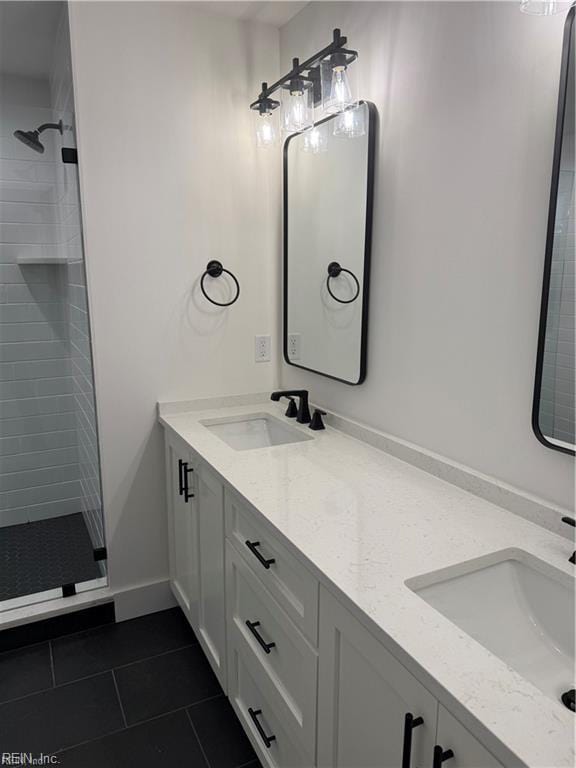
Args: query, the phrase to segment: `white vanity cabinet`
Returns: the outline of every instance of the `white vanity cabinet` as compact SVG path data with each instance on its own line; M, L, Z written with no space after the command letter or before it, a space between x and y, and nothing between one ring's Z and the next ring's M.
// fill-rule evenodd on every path
M437 700L348 610L325 589L321 588L320 603L319 684L318 709L318 766L322 768L499 768L504 768Z
M431 766L435 739L438 704L436 700L351 614L326 590L321 588L320 604L318 764L324 768L407 768L411 766ZM414 717L414 727L410 730L412 761L408 762L408 745L404 745L405 717L408 713Z
M165 444L170 572L171 589L195 632L222 687L226 690L226 639L224 550L224 490L221 482L183 441L167 431Z
M194 630L198 631L198 606L197 602L198 586L198 516L196 496L194 491L195 485L194 469L191 450L187 444L167 430L165 436L165 454L167 489L168 530L170 575L171 588L179 604Z
M171 586L208 659L265 768L505 768L386 647L333 592L329 584L312 572L301 555L185 442L170 430L166 430L166 458Z
M440 748L443 752L450 750L454 755L441 764L447 768L503 768L502 764L461 724L440 704L436 739L437 749ZM433 765L433 768L440 768L440 766Z
M196 489L198 514L197 557L199 566L198 587L198 638L224 691L227 691L226 670L226 636L224 552L225 548L224 525L224 489L220 479L203 464L198 468Z

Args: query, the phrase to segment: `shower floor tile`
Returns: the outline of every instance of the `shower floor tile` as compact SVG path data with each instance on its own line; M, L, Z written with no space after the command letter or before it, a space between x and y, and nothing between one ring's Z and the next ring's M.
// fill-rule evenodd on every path
M101 574L98 564L93 560L93 547L82 515L79 513L65 516L0 528L0 601L54 589L70 583L76 583L99 578Z

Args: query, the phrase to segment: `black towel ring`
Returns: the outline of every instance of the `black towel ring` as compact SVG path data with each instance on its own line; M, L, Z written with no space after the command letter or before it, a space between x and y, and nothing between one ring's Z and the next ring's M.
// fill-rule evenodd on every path
M331 262L327 267L328 276L326 281L326 285L328 292L333 299L338 302L344 304L349 304L353 302L358 298L360 291L360 287L359 282L355 275L349 270L341 267L338 262ZM334 295L330 287L330 279L338 277L342 273L347 273L352 277L356 285L356 291L354 296L348 300L341 299Z
M203 294L208 301L217 306L224 307L230 306L237 301L240 293L240 287L237 278L229 270L225 269L220 261L212 260L208 262L206 269L201 278L200 283L200 287ZM204 286L204 282L207 275L214 279L220 277L223 273L227 273L234 281L236 288L236 294L232 300L228 302L218 302L208 296Z

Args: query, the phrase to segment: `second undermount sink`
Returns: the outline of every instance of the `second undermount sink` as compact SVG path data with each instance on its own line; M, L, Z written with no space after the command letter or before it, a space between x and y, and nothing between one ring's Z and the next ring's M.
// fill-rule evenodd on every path
M313 438L290 426L270 415L265 413L257 413L239 417L226 417L217 419L205 420L201 422L205 427L235 450L241 451L307 441Z
M514 549L495 553L490 556L408 580L406 585L433 607L537 687L546 695L570 708L567 692L576 687L574 667L574 579L523 551Z

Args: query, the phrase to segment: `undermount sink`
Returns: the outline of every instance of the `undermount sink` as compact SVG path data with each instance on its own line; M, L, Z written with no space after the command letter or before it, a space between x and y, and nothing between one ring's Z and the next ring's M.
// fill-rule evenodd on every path
M506 550L480 559L408 580L406 585L437 610L551 698L561 703L563 694L576 687L574 668L574 579L521 550Z
M205 427L235 450L241 451L307 441L313 438L285 424L279 420L268 414L251 414L243 417L227 417L218 419L206 420L201 422Z

